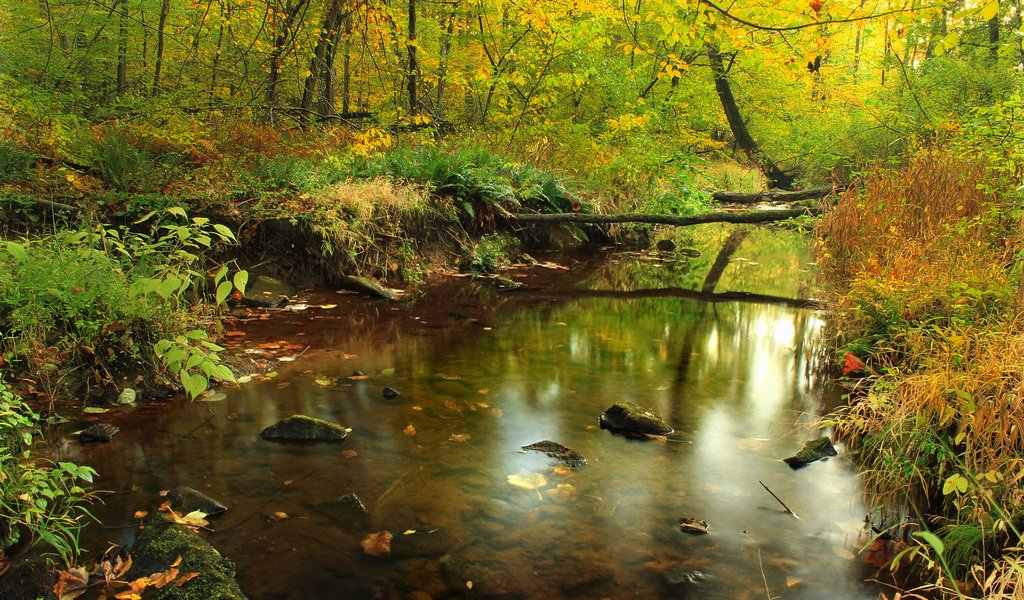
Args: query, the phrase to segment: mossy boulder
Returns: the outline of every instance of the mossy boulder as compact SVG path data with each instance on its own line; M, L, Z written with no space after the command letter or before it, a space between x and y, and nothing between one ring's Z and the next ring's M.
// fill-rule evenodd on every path
M340 441L345 439L349 430L340 424L333 422L304 415L294 415L264 429L261 434L262 439L277 441Z
M641 407L631 402L616 402L599 416L599 423L602 428L627 434L654 435L668 435L674 432L673 428L666 422L649 409Z
M790 467L796 469L804 466L815 461L834 456L838 454L831 441L828 437L823 436L806 442L803 447L796 455L783 459Z
M365 277L347 276L341 282L341 287L344 289L366 295L389 300L396 300L399 294L397 290L385 287L376 281Z
M184 526L178 525L161 516L155 523L147 525L138 536L132 551L132 567L124 578L129 582L137 578L167 571L180 555L182 559L177 568L181 574L196 572L200 575L181 586L167 585L159 589L146 589L145 598L155 600L243 600L247 597L241 591L236 580L236 572L233 562L219 553L215 548Z

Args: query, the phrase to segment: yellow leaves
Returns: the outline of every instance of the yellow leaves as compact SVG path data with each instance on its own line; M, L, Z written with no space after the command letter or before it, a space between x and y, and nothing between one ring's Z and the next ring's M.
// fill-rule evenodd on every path
M958 494L962 494L967 492L969 484L969 480L960 474L953 474L945 480L942 491L943 495L948 495L955 492Z
M979 11L980 17L985 20L990 20L998 16L999 10L999 4L998 0L991 0L983 5Z
M543 474L530 472L522 469L519 474L507 475L508 483L516 487L527 490L533 490L537 492L538 498L542 500L543 498L538 490L548 484L548 480Z
M272 521L281 521L289 519L291 517L285 512L281 511L277 511L268 516Z
M459 434L451 434L448 439L450 441L462 443L462 442L466 442L471 439L471 435L467 433L463 433Z
M555 488L549 489L546 493L554 500L560 502L571 502L577 500L577 492L575 487L570 484L558 484Z

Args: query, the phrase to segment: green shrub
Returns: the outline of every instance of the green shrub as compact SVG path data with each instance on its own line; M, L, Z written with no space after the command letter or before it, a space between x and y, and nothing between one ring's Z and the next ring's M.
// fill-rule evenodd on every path
M32 155L24 152L19 149L14 145L8 142L0 145L0 183L4 183L24 177L28 173L33 161Z
M41 541L54 548L66 564L70 565L79 553L78 536L84 518L91 517L84 505L92 496L78 484L78 479L91 484L95 473L93 469L68 462L53 463L32 457L30 448L37 432L36 425L38 418L23 400L0 383L0 485L0 548L6 548L16 542L26 532L33 541Z
M503 234L490 234L482 237L472 249L467 259L466 264L468 270L475 275L486 274L492 274L510 262L509 255L518 245L518 241L510 236Z

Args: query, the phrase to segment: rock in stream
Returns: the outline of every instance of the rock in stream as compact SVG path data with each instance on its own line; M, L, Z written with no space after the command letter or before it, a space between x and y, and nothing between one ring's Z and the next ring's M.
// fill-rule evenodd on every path
M666 422L649 409L641 407L631 402L616 402L599 416L599 423L602 428L624 433L656 435L668 435L673 433L674 429Z
M543 440L532 444L521 447L524 450L529 450L541 452L553 458L559 459L562 463L571 468L577 468L586 464L586 459L578 452L553 441L547 440Z
M831 441L828 437L824 436L805 442L804 446L796 455L783 459L791 468L796 469L821 459L834 456L838 454Z
M277 441L342 441L347 435L349 430L340 424L304 415L294 415L264 429L261 434L262 439Z

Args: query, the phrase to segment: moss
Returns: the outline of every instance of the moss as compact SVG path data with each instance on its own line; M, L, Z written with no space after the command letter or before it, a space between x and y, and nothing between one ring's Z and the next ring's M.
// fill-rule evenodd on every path
M166 571L179 555L183 558L178 568L180 573L198 572L200 575L180 588L171 584L158 590L152 589L146 591L145 598L155 600L242 600L246 598L238 586L234 564L203 539L183 526L175 524L162 516L160 522L146 526L137 539L132 553L133 565L128 574L128 580Z
M293 415L263 430L261 434L262 439L271 440L302 441L341 441L347 436L348 430L340 424L304 415Z

